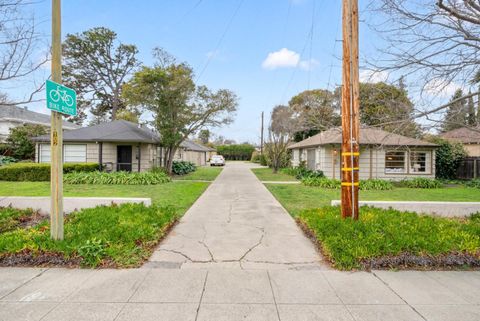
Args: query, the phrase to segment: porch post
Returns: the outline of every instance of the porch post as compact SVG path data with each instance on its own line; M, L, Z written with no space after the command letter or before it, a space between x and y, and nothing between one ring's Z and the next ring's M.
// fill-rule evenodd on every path
M99 149L98 153L99 153L98 159L99 163L99 170L102 171L103 157L103 142L100 142L99 145Z
M141 144L138 144L138 172L140 172L141 166Z

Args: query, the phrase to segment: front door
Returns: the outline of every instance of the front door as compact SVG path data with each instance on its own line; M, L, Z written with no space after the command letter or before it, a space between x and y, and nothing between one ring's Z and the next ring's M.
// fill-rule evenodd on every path
M316 166L315 151L316 153L315 149L309 149L307 152L307 165L308 169L312 170L316 170Z
M130 145L117 145L117 170L120 171L132 171L132 146Z

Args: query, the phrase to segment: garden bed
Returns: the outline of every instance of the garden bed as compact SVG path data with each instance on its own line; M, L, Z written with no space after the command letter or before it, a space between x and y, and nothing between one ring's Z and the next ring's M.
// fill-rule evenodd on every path
M178 219L180 215L173 207L152 206L148 208L142 204L126 204L119 206L102 206L91 209L86 209L69 215L65 220L65 236L63 241L54 241L50 239L50 233L48 221L44 220L33 226L11 228L5 232L0 234L0 266L27 266L112 267L118 268L137 267L148 259L156 246ZM0 209L2 215L9 209Z
M451 219L423 216L410 212L403 212L366 207L362 207L359 221L340 218L340 208L328 206L317 209L302 210L296 220L303 229L315 242L325 257L336 268L344 270L361 269L391 269L414 268L425 269L480 268L480 215L475 215L467 219Z

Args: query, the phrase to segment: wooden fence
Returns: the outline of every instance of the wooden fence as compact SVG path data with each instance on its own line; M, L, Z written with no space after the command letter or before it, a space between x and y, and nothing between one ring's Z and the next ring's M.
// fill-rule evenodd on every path
M469 157L467 158L466 158L462 161L457 169L457 178L460 179L471 179L480 178L480 157Z

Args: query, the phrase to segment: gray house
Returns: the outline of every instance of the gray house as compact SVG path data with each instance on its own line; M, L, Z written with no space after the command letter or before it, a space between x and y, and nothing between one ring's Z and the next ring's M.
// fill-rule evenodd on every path
M0 105L0 142L4 142L8 136L11 128L17 127L23 125L28 124L45 126L46 127L50 127L50 115L40 113L31 111L26 107L20 107L9 105ZM71 130L81 128L81 126L74 124L70 122L64 121L63 124L63 128L66 130Z
M64 132L63 137L64 149L63 153L64 163L73 162L77 163L86 162L93 162L102 164L107 171L123 170L128 171L145 171L164 163L164 149L160 143L160 138L157 132L137 124L122 120L118 120L75 130ZM207 148L190 141L185 141L178 150L175 158L179 160L191 161L200 166L205 165L207 160ZM50 135L45 135L34 138L36 145L36 162L50 162Z
M360 128L360 179L378 178L378 179L401 180L407 178L420 177L435 178L435 150L438 145L428 142L403 136L372 128ZM340 128L335 128L320 133L288 147L292 152L292 166L298 166L303 161L309 169L323 171L326 176L330 178L341 179L341 168L340 151L342 136Z

